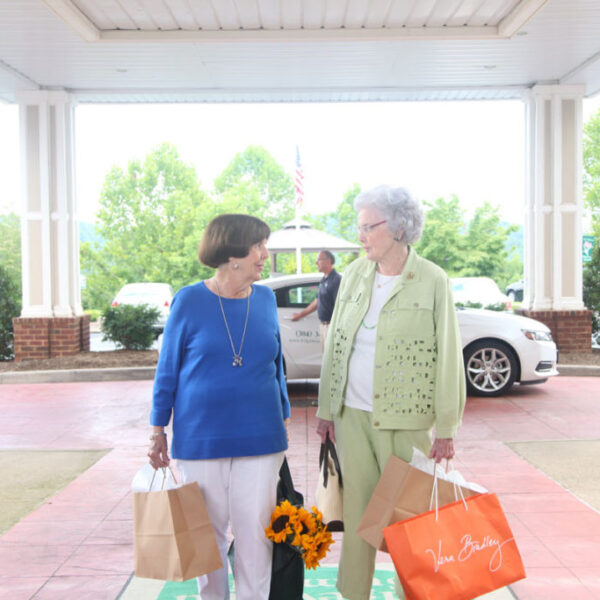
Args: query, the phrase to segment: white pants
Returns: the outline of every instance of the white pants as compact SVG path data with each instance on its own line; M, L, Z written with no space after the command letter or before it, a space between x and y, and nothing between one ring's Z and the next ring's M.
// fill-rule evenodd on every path
M203 493L223 563L223 568L198 578L198 589L201 600L229 600L228 571L228 527L230 523L235 542L234 578L237 600L268 600L271 576L272 542L266 538L265 532L276 504L276 490L279 470L283 461L284 452L273 454L245 457L198 460L178 460L177 464L183 483L197 482Z

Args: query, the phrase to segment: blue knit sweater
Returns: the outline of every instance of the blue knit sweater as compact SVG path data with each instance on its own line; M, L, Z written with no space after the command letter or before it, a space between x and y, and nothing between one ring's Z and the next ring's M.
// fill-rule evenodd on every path
M287 450L287 439L283 419L290 417L290 406L284 376L279 327L274 294L269 288L253 284L246 336L242 352L243 366L232 367L233 355L217 296L202 282L182 288L174 297L165 331L154 383L153 400L150 422L154 426L166 426L173 415L172 457L183 459L204 459L268 454ZM236 350L238 350L246 316L247 299L221 299Z

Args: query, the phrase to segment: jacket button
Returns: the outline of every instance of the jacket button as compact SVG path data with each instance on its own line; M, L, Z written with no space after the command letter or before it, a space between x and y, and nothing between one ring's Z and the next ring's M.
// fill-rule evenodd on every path
M380 394L376 394L375 393L374 398L378 399L376 398L380 398Z
M375 421L374 424L374 426L378 427L380 424L380 422L379 421Z

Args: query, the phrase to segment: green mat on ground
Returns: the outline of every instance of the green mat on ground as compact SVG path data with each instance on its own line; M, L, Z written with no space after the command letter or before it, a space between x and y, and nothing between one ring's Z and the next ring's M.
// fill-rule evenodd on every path
M337 591L335 586L337 577L337 566L324 566L315 570L305 570L304 600L342 600L342 596ZM180 583L176 582L167 582L156 600L199 600L195 579ZM396 597L394 593L394 571L377 569L375 573L372 591L371 600L391 600ZM230 574L230 589L233 590L232 578ZM231 599L235 599L235 594L232 594Z

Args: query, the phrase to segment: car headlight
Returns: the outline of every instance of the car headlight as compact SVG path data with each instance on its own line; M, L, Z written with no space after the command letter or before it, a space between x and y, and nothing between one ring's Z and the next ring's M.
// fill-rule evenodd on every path
M552 337L551 332L547 331L533 330L522 330L523 334L529 339L533 341L552 341Z

